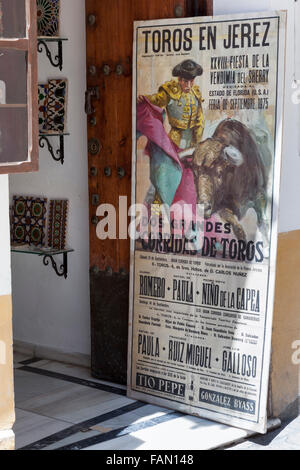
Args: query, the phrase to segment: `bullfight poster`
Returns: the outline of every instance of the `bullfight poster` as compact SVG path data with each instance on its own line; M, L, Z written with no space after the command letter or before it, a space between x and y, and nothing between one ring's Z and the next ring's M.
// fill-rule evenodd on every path
M282 133L286 12L281 11L254 14L177 19L136 22L134 27L133 146L132 199L135 217L131 227L131 271L130 296L128 396L136 399L249 430L265 433L267 424L267 404L275 278Z

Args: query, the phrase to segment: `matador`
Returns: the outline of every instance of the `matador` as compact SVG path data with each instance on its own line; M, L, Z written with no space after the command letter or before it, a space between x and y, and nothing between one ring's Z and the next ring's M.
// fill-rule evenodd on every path
M172 76L178 78L178 80L174 79L166 82L160 86L158 92L152 95L146 95L146 98L154 105L166 109L169 123L171 127L169 134L170 139L181 149L185 149L193 146L201 141L205 122L202 107L202 97L199 86L194 85L194 79L198 76L202 75L203 71L202 67L192 60L186 60L175 66L172 72ZM138 102L140 102L145 98L139 95Z

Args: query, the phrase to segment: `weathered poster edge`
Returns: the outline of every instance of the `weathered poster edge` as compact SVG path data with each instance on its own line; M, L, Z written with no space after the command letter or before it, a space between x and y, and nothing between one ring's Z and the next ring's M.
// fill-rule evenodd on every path
M278 224L280 183L281 174L282 152L283 122L284 100L285 74L285 57L287 10L280 10L275 12L279 16L278 45L277 76L277 98L276 121L276 133L274 158L272 219L270 260L269 271L268 294L267 311L265 325L265 332L264 351L263 358L268 361L266 365L263 361L261 384L262 394L261 392L259 415L262 416L265 411L265 419L262 420L261 427L258 432L267 433L267 411L268 389L269 378L271 358L271 350L273 315L275 295L276 264L277 256Z

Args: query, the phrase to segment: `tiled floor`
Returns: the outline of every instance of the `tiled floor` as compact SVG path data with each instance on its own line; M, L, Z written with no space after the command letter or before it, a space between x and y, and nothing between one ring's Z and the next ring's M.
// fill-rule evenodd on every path
M279 429L262 436L256 436L241 443L230 447L229 450L300 450L300 415L289 423L283 426Z
M17 449L25 448L50 450L59 448L67 449L128 450L157 449L196 450L223 447L251 436L251 433L207 420L186 415L162 408L135 401L127 398L125 387L92 378L87 369L51 361L41 360L31 362L30 358L15 353L16 422L14 427Z

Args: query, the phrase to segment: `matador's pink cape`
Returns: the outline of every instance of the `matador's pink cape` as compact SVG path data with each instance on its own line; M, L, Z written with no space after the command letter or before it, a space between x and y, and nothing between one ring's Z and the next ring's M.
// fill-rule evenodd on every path
M191 205L191 213L188 217L185 211L185 223L190 221L186 219L194 219L196 213L197 193L192 169L187 167L180 159L178 153L183 149L179 149L170 139L163 126L164 111L160 108L152 104L146 97L143 102L137 105L137 120L136 124L138 137L141 135L147 136L148 142L145 150L150 158L150 179L162 201L170 206L176 204L178 208L178 217L182 218L182 205ZM203 233L209 237L224 238L232 238L232 236L218 233L213 230L207 234ZM218 215L214 214L211 218L207 220L215 226L215 222L223 222ZM173 218L177 219L175 209Z

